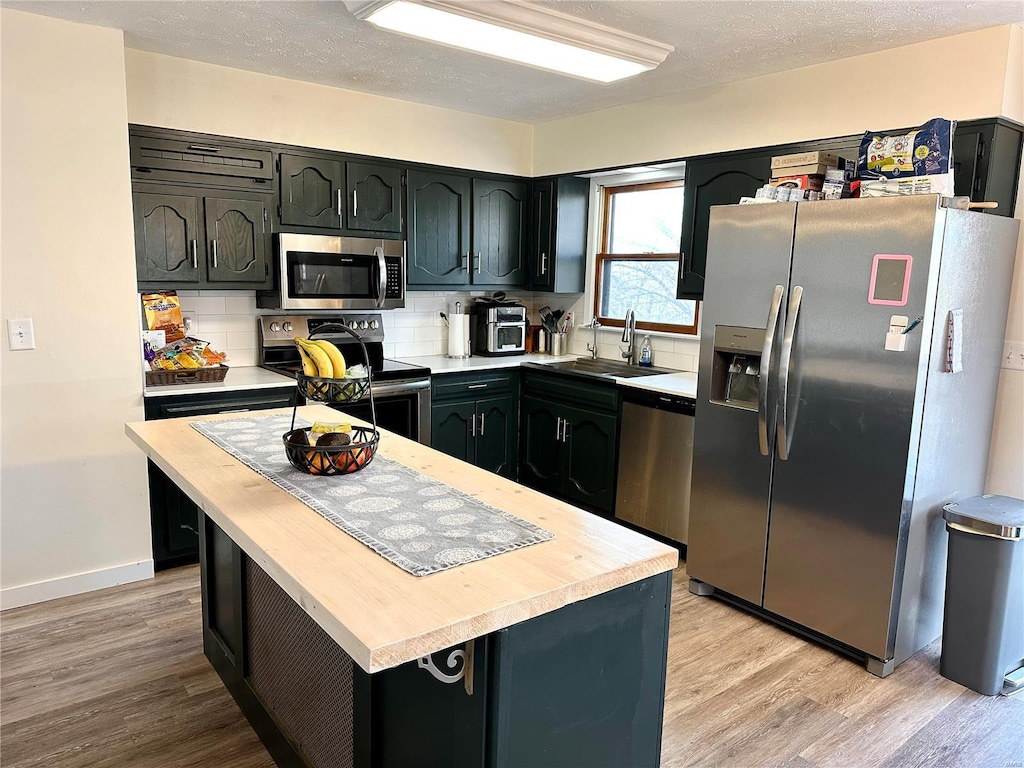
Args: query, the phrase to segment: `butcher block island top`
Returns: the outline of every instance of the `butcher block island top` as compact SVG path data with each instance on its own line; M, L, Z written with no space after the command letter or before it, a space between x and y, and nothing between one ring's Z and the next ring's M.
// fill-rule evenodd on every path
M231 539L322 627L361 668L369 673L378 672L675 568L678 551L642 535L415 442L382 430L379 454L554 533L553 539L422 577L406 573L217 446L189 425L193 421L226 418L212 416L128 423L125 432ZM298 415L308 420L337 421L338 412L322 405L300 407ZM323 477L323 483L345 484L346 476ZM291 413L290 408L265 413Z

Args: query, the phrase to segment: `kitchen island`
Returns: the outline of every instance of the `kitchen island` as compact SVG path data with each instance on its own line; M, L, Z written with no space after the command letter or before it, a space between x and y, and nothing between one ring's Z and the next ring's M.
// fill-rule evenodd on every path
M660 753L671 576L679 555L675 549L399 436L383 432L379 454L554 533L554 539L418 578L400 569L240 462L191 427L190 418L128 424L126 433L202 509L201 548L204 648L207 656L279 765L340 766L442 765L535 766L657 765ZM336 418L337 411L308 405L299 414L309 420ZM346 483L343 475L323 482Z

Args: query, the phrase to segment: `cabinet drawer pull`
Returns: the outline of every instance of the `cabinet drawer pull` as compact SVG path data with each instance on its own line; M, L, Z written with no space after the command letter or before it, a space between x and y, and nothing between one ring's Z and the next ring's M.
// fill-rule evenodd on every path
M201 152L207 152L216 153L220 151L219 148L210 146L194 144L189 144L188 147L189 150Z
M251 410L248 408L241 408L237 409L218 411L218 414L224 414L239 413L248 412Z
M480 383L476 384L471 384L466 387L469 389L478 389L485 388L489 385L485 383Z

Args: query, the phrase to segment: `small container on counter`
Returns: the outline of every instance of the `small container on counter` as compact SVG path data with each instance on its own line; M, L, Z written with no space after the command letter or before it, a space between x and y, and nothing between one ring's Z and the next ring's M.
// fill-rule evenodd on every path
M560 356L566 354L567 344L567 333L553 333L551 336L551 347L550 354L554 356Z

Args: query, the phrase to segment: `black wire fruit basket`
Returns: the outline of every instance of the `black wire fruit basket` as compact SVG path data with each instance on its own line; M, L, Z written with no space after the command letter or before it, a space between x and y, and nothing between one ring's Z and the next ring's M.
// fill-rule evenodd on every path
M297 378L299 391L309 401L337 404L358 401L368 398L370 403L372 428L355 426L346 434L349 439L347 444L337 444L339 437L324 441L329 432L319 436L315 443L310 443L311 428L295 428L297 406L293 408L291 428L282 438L287 458L293 467L308 474L329 476L352 473L361 469L371 462L379 446L380 436L377 426L372 384L372 370L368 365L369 358L364 342L358 334L346 326L331 323L320 326L310 337L324 330L345 332L355 338L361 346L367 365L367 377L359 379L337 379L306 376L299 371Z

